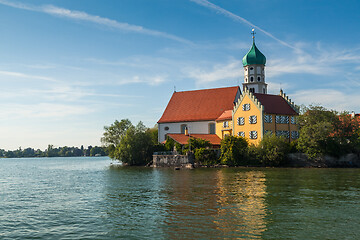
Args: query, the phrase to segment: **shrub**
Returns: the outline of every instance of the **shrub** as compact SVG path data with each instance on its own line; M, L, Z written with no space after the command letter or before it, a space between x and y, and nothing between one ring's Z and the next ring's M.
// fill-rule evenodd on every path
M286 162L286 157L289 152L290 152L290 145L286 140L281 137L276 137L275 135L269 136L266 135L261 141L257 147L258 151L258 155L259 161L262 165L267 166L277 166L284 165Z
M212 149L203 148L199 148L195 150L195 162L201 165L215 165L219 163L219 158L218 160L216 150Z
M226 136L221 142L221 151L220 162L223 164L231 166L235 166L246 165L248 161L247 156L248 143L246 139L242 137L230 136Z

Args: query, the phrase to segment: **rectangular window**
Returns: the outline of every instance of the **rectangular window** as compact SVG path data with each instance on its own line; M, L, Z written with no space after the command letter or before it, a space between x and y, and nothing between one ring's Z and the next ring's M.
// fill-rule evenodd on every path
M209 134L215 134L215 123L209 123Z
M281 124L288 124L289 122L289 116L285 116L277 115L276 118L276 123Z
M291 116L291 124L297 124L297 117L293 116Z
M273 134L272 130L265 130L265 135L267 135L271 136Z
M289 131L283 131L279 130L277 131L276 132L276 136L279 137L283 137L288 139L290 136Z
M253 116L249 116L249 123L252 124L256 124L257 122L257 116L255 115L251 115Z
M299 132L297 131L291 131L291 138L294 139L298 139L299 137Z
M229 123L230 122L226 121L224 122L223 123L223 128L228 128L229 127Z
M245 120L244 117L239 117L237 120L237 124L240 125L244 125L245 124Z
M250 104L244 104L242 105L243 111L249 111L250 109Z
M188 126L185 124L183 124L180 126L181 130L180 129L181 134L185 134L185 128Z
M244 137L245 139L245 132L241 131L242 132L238 132L237 135L240 137Z
M272 123L272 115L265 115L264 118L264 122L267 123Z
M257 131L250 131L249 134L249 138L252 139L257 139L258 135L257 137Z

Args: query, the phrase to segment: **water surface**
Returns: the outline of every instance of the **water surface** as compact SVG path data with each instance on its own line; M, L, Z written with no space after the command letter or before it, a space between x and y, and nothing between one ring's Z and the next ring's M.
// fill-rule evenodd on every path
M200 169L190 170L156 169L136 167L110 167L111 159L103 158L66 158L0 159L0 239L202 239L360 239L360 169L278 169L256 168Z

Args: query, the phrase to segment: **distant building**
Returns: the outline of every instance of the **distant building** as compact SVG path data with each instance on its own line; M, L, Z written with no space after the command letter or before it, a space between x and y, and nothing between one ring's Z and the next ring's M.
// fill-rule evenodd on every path
M158 122L158 138L159 142L164 142L168 136L181 144L186 144L189 137L200 138L210 141L214 146L218 146L221 140L227 135L241 136L247 138L250 143L257 144L263 138L265 134L274 134L277 136L282 136L290 142L298 138L299 136L296 117L299 113L295 105L280 89L280 95L275 95L267 94L267 85L265 81L265 71L266 57L258 50L253 37L253 42L252 46L242 61L244 69L244 79L242 92L238 86L231 87L178 92L174 92L162 116Z

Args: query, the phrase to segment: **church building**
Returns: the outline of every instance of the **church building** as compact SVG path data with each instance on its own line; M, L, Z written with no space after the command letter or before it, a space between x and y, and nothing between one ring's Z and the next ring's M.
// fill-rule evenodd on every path
M290 142L299 137L297 122L298 109L292 101L280 90L280 95L275 95L267 94L267 85L265 81L265 70L266 58L255 45L255 39L253 35L253 42L251 47L247 54L243 57L244 79L242 90L238 86L190 91L174 92L162 116L158 122L158 138L159 142L164 142L168 136L180 144L187 144L190 137L208 140L215 147L219 146L222 139L227 135L232 135L244 137L251 143L257 145L266 134L276 134L276 136L282 136Z

